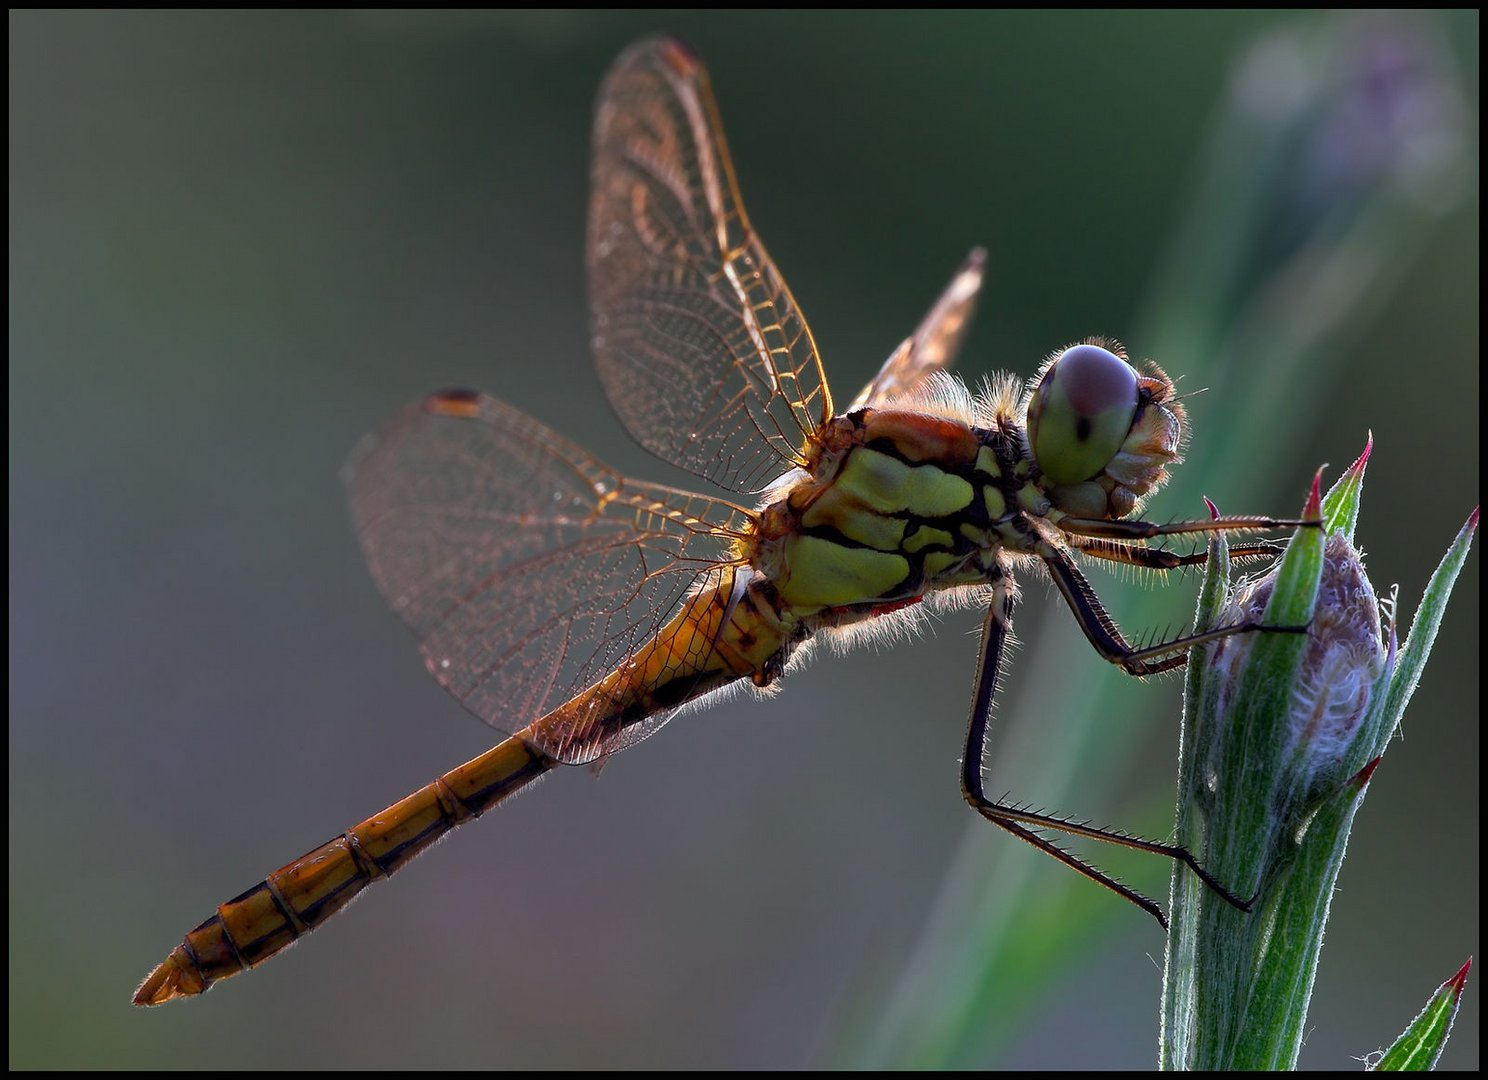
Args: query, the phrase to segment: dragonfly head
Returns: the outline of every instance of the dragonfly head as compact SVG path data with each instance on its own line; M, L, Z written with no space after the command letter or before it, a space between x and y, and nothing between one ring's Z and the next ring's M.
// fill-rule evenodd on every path
M1027 433L1030 450L1042 476L1041 484L1056 507L1078 517L1121 518L1133 512L1143 498L1166 481L1167 467L1179 461L1186 417L1169 378L1150 361L1140 372L1132 366L1118 343L1095 340L1075 344L1053 355L1034 379L1027 407Z

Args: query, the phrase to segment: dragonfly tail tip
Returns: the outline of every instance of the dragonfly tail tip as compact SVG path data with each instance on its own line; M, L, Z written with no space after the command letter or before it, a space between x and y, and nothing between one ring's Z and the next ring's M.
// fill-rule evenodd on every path
M132 1000L136 1006L156 1006L176 998L202 993L207 987L181 948L177 947L165 961L152 970L137 990Z

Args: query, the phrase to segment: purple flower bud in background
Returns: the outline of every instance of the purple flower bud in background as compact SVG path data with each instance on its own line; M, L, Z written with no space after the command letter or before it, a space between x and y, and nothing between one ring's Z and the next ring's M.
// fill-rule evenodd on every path
M1342 226L1367 208L1367 200L1377 195L1394 195L1434 212L1448 208L1460 189L1465 145L1465 107L1450 50L1439 25L1404 13L1359 14L1332 26L1322 41L1305 32L1281 31L1260 40L1236 70L1230 89L1235 112L1257 124L1289 131L1298 144L1280 178L1283 187L1276 226L1297 242L1319 224Z

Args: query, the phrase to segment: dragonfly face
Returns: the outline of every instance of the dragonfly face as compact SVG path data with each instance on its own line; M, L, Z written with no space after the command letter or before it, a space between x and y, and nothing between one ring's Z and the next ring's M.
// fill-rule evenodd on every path
M560 764L594 763L654 732L684 704L733 683L771 684L810 636L888 617L937 592L965 595L987 607L962 778L963 798L984 817L1158 914L1156 907L1054 845L1038 829L1109 840L1194 862L1186 852L1023 811L985 798L980 772L992 695L1013 608L1013 560L1042 565L1100 654L1136 676L1180 665L1187 645L1246 626L1139 650L1127 645L1073 562L1074 553L1166 571L1199 560L1148 544L1163 535L1294 525L1261 517L1156 525L1127 518L1178 459L1184 417L1168 378L1150 364L1140 372L1109 342L1075 344L1048 363L1025 394L1008 378L978 401L948 374L980 286L984 256L974 251L921 323L844 412L837 412L810 329L744 211L705 70L685 45L659 38L627 49L604 79L597 110L587 256L595 363L611 402L634 438L660 457L736 495L737 501L624 478L542 423L482 393L449 390L413 404L361 444L346 469L352 512L374 580L418 638L429 672L468 709L512 737L273 873L196 927L138 989L136 1004L161 1004L262 962L343 909L362 889Z

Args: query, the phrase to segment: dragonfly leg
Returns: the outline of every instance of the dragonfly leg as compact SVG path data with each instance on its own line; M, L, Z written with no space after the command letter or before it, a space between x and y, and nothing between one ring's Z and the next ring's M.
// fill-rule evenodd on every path
M1065 532L1080 536L1124 540L1144 540L1165 536L1237 530L1250 532L1323 526L1322 520L1280 519L1262 516L1221 516L1207 520L1189 520L1160 524L1132 519L1102 519L1065 517L1058 520L1058 528Z
M1081 630L1100 655L1133 676L1141 677L1181 667L1187 662L1187 652L1192 646L1251 631L1307 633L1308 626L1269 626L1254 620L1246 620L1175 638L1146 647L1134 648L1127 642L1086 579L1066 553L1050 545L1038 552L1056 587L1071 609Z
M1250 903L1235 896L1207 872L1187 849L1032 811L987 797L985 789L984 762L994 699L1000 679L1003 648L1010 633L1014 600L1010 581L1004 578L994 582L995 594L984 619L977 678L974 690L961 778L963 798L982 817L1148 912L1167 930L1168 923L1160 905L1037 832L1041 829L1105 842L1174 859L1189 867L1211 890L1239 910L1250 911Z
M1146 547L1136 544L1101 538L1087 538L1071 533L1066 539L1078 552L1093 558L1161 571L1204 565L1208 559L1208 551L1181 554L1163 549ZM1279 555L1283 549L1270 541L1260 541L1230 546L1229 555L1233 561Z

